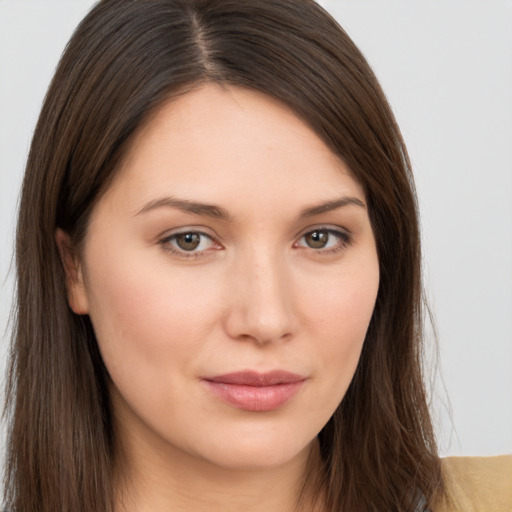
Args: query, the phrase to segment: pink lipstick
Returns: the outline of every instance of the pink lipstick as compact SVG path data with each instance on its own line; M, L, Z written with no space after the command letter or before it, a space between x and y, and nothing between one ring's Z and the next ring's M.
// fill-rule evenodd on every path
M204 378L203 380L211 391L222 400L235 407L248 411L259 412L275 410L287 403L299 391L306 379L300 375L280 370L261 373L253 371L244 371Z

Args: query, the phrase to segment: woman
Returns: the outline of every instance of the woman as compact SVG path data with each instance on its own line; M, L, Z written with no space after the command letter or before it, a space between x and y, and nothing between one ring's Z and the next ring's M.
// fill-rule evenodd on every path
M420 369L421 323L420 255L414 189L406 150L386 100L365 60L339 26L312 1L111 0L100 2L77 29L55 74L35 132L24 181L17 236L18 310L9 383L9 403L12 415L7 467L6 508L16 511L267 510L435 510L445 487L427 408Z

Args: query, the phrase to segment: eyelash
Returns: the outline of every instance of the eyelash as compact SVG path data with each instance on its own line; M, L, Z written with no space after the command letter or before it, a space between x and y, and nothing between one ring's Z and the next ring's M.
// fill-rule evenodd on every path
M171 242L176 240L180 236L191 234L195 235L199 235L208 239L214 244L216 243L213 237L201 231L192 229L192 230L181 231L167 236L160 241L160 243L163 247L165 251L173 255L183 258L197 258L206 256L207 249L200 251L187 251L183 249L179 249L172 246Z
M350 246L352 242L352 237L349 232L328 227L320 226L309 230L301 235L296 243L294 241L293 248L311 249L316 254L324 255L336 253ZM198 230L189 230L170 234L159 241L166 252L185 259L205 257L209 249L205 249L201 251L187 251L183 249L178 249L172 246L171 242L176 240L180 236L191 234L205 237L210 240L213 244L217 243L211 235ZM306 246L298 245L298 242L308 235L316 232L325 232L333 236L338 238L338 242L333 247L325 249L316 249Z
M338 238L338 242L333 247L325 249L325 248L317 249L311 248L313 247L300 246L300 248L308 249L312 250L316 254L324 255L329 254L333 254L345 249L352 244L352 237L350 233L346 231L324 226L319 226L309 230L300 236L299 240L301 240L308 235L317 232L325 232L337 238ZM294 247L298 247L297 242L294 243Z

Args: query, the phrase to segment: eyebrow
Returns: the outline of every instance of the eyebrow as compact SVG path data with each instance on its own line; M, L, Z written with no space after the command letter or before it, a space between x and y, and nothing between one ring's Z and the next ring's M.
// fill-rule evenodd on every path
M335 200L333 200L311 207L302 210L298 217L299 219L308 218L324 213L332 211L346 206L353 205L361 207L366 209L365 203L356 197L345 196Z
M231 220L231 216L227 210L219 206L171 197L165 197L150 201L143 206L135 215L139 215L159 208L166 207L175 208L183 211L187 213L212 217L213 218L227 221ZM366 209L364 202L355 197L344 196L338 199L325 202L302 210L298 215L298 219L308 218L351 205L359 206Z
M166 207L175 208L184 211L184 212L207 216L218 219L225 220L230 220L231 218L230 214L226 210L221 207L214 205L192 201L184 199L180 199L173 197L165 197L163 198L150 201L143 206L135 215L139 215L159 208Z

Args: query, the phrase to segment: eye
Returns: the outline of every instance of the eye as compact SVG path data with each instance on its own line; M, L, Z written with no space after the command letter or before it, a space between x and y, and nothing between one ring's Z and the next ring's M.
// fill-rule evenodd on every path
M300 238L294 245L294 247L309 248L316 251L331 252L344 248L350 243L351 239L349 234L343 231L330 228L324 228L322 227L309 231L300 237Z
M185 257L198 256L211 249L218 249L222 247L214 241L212 237L202 232L196 231L183 231L185 232L175 233L164 238L161 242L166 250L177 255Z

